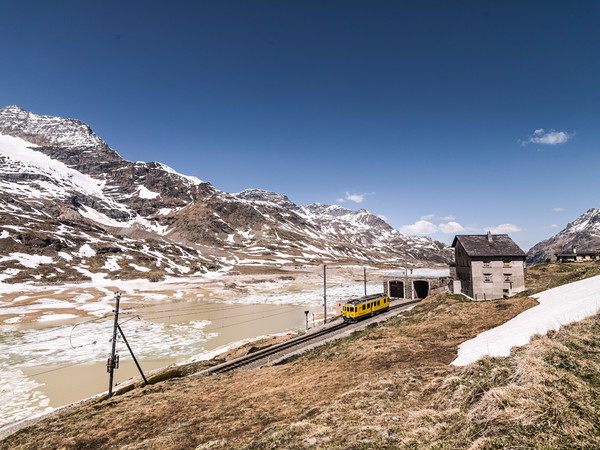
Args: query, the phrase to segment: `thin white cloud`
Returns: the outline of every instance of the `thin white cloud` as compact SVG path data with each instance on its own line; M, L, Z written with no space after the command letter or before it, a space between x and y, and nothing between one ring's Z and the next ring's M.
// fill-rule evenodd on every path
M438 231L438 227L434 224L426 220L420 220L415 223L411 225L406 225L399 228L400 232L406 235L425 235L432 234Z
M523 229L518 226L514 224L501 224L499 225L485 228L486 231L489 231L495 234L500 234L518 232L523 231Z
M535 130L532 135L529 136L526 141L522 141L522 145L533 144L554 145L558 145L566 143L569 139L575 136L575 132L571 133L563 131L559 131L553 130L546 131L542 128Z
M552 211L555 212L560 212L564 210L564 208L560 207L555 207L557 208L552 208Z
M439 230L444 233L449 234L453 234L460 233L466 231L465 227L458 223L453 221L451 221L451 222L439 224Z
M439 218L440 221L452 221L456 220L456 216L455 218L453 215L449 215L444 217Z
M555 224L551 224L553 225L545 226L543 227L546 229L554 229L559 228L559 226Z
M362 203L367 195L372 195L375 193L354 193L352 194L348 191L345 192L345 197L343 198L338 198L336 202L343 203L347 201L351 201L357 203Z
M429 214L420 217L421 220L426 220L430 221L431 220L443 222L444 221L452 221L457 219L452 215L445 216L441 217L437 216L434 214Z
M377 217L385 221L389 220L388 219L385 215L381 214L379 215L377 215Z

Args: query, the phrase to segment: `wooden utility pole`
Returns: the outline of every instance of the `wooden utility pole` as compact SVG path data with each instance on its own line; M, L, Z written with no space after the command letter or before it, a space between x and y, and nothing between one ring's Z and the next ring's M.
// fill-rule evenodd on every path
M408 297L408 271L407 260L407 256L405 253L405 275L404 298L407 299Z
M366 266L364 269L364 292L365 298L367 295L367 283L366 270Z
M327 306L326 299L327 301L326 292L326 265L324 265L324 271L323 275L324 283L324 295L323 293L324 301L324 325L327 321Z
M119 307L121 294L118 292L115 293L116 304L114 312L115 312L112 339L112 348L111 355L107 363L107 369L109 373L109 383L108 398L112 398L112 390L113 384L114 370L117 366L116 359L116 341L117 335L118 321Z

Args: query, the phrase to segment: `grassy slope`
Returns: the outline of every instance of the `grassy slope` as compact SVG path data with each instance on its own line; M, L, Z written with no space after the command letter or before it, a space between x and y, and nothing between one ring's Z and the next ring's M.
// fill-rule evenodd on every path
M302 447L309 444L319 447L386 447L493 448L503 446L600 446L598 425L600 368L598 364L599 318L594 317L533 341L506 358L486 358L464 368L449 367L459 343L500 324L537 303L524 295L512 299L475 303L465 302L458 296L443 295L427 299L403 317L320 348L288 364L221 377L179 378L134 390L108 401L91 403L50 418L18 432L0 443L0 448L92 448L109 445L130 448L193 448L199 445L231 447ZM600 265L540 265L528 271L533 292L600 273Z

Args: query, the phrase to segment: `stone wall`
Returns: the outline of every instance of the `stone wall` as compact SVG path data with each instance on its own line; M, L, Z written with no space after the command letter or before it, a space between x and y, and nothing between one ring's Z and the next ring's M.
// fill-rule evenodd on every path
M433 277L419 277L409 276L407 278L400 276L398 277L384 277L383 284L384 294L393 298L397 298L414 299L423 298L427 295L440 293L449 291L449 284L452 278L446 277L441 278ZM426 286L427 294L423 295Z

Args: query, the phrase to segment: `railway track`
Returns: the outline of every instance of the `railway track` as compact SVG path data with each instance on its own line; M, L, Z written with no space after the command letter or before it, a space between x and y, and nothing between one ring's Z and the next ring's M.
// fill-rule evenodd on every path
M355 326L359 324L349 324L342 322L342 323L311 333L305 335L290 339L284 342L270 346L239 358L229 361L199 372L198 375L222 374L234 371L242 367L265 360L291 349L295 347L299 347L311 341L316 340L343 328ZM412 305L418 303L421 299L394 305L390 305L389 310L390 311ZM369 318L361 323L369 322Z

